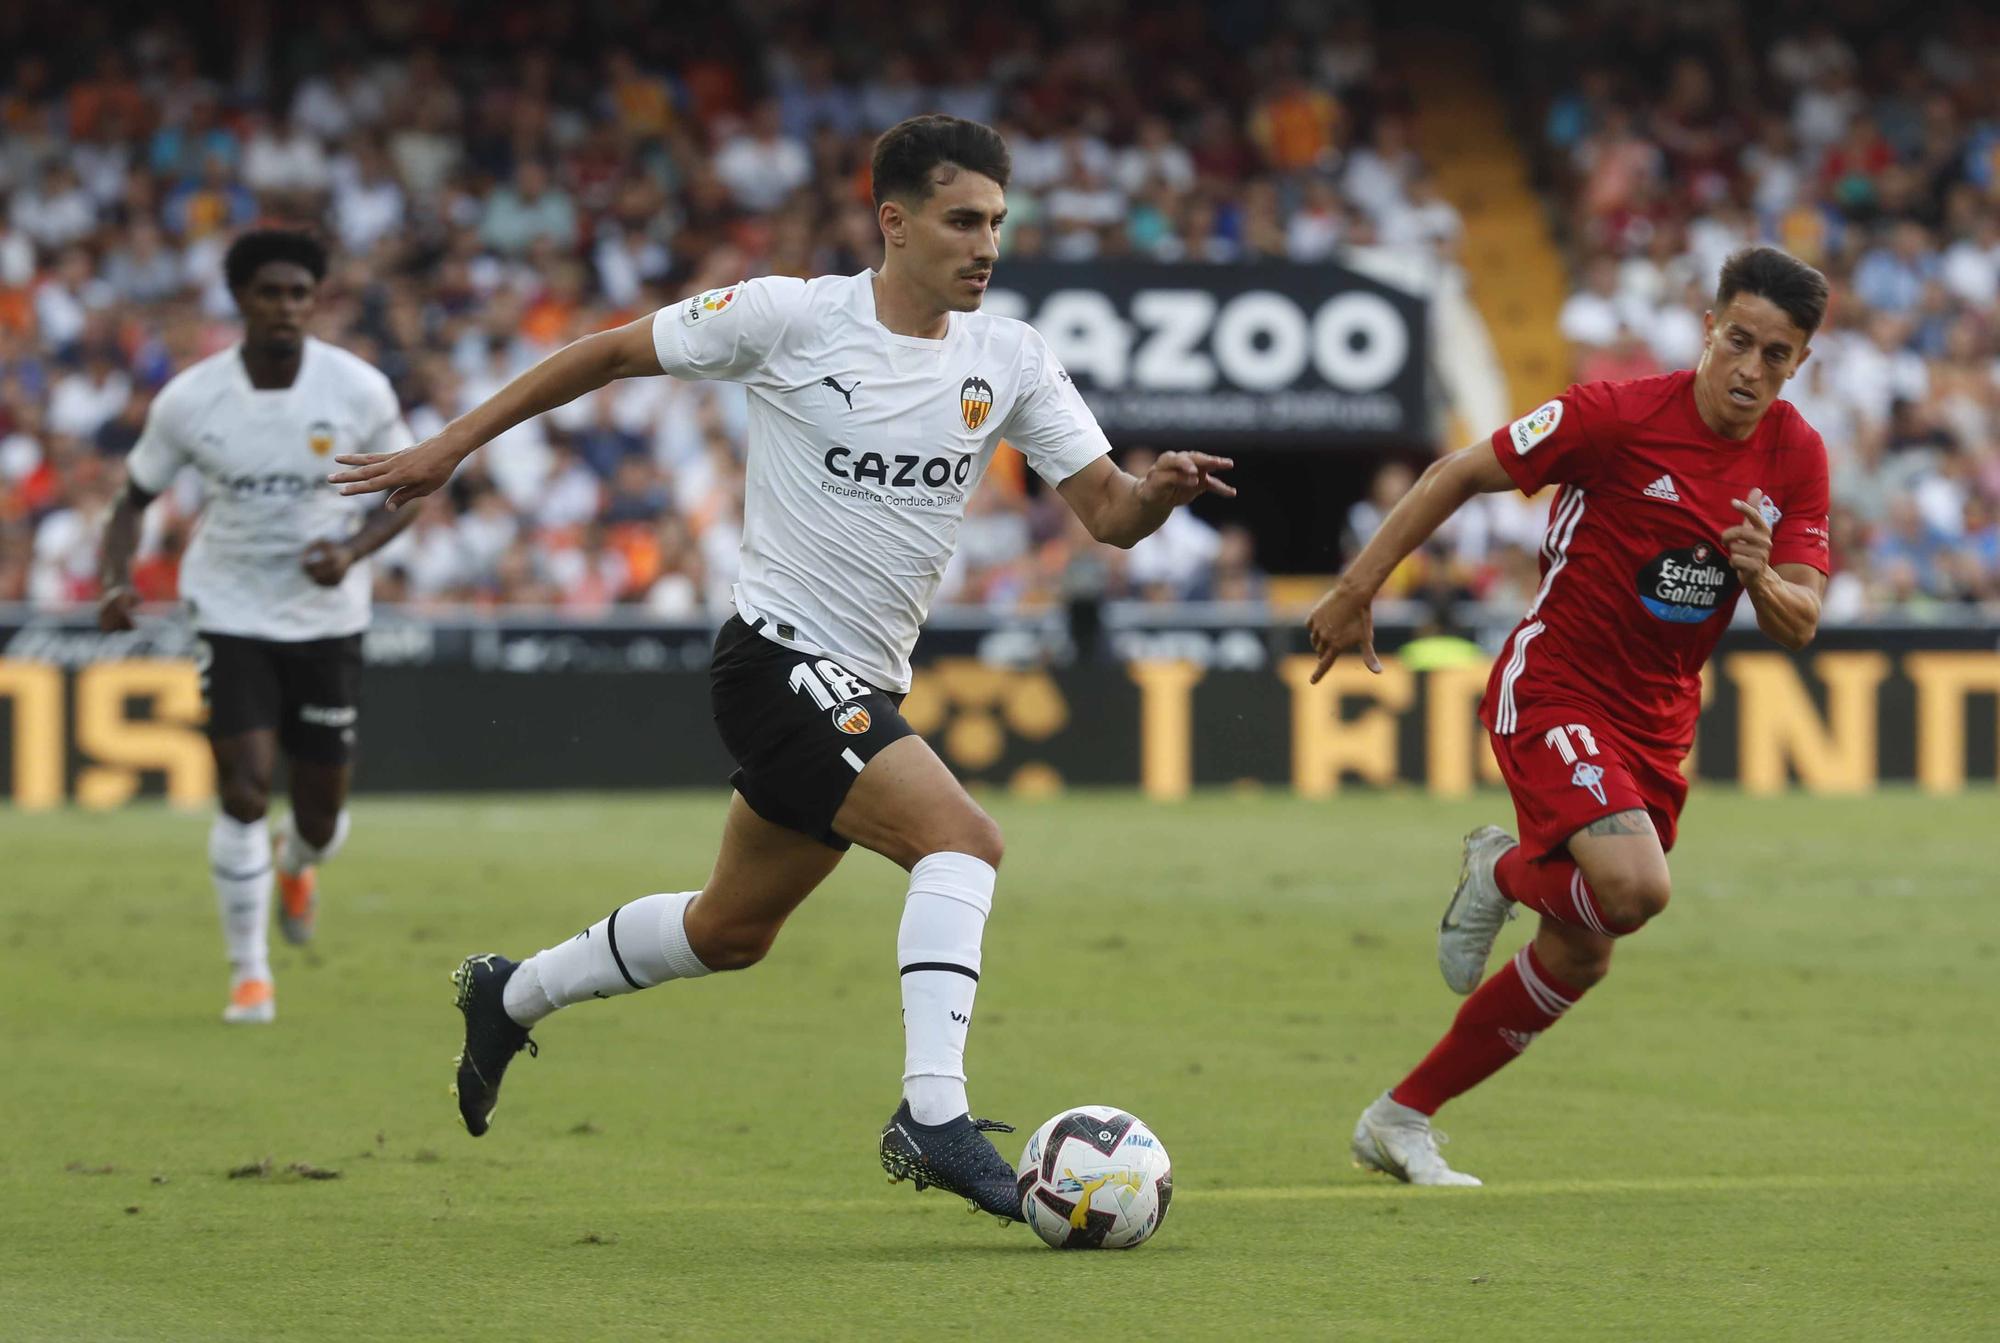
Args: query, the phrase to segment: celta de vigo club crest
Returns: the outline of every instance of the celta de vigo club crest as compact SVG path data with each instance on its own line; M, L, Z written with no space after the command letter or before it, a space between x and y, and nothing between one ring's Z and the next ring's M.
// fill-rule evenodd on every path
M961 411L963 422L968 430L978 430L990 413L993 401L992 387L985 380L976 376L970 376L965 379L961 387Z

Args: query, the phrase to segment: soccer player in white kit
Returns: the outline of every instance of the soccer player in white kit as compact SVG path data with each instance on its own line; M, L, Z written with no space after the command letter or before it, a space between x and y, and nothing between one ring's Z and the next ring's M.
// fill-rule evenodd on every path
M360 508L325 481L327 465L337 451L393 454L412 442L389 379L357 356L305 334L328 258L322 244L305 233L268 229L241 235L227 252L224 272L245 324L244 340L190 366L161 388L127 462L128 486L106 526L101 561L100 627L130 630L137 601L129 576L144 511L186 465L200 472L207 498L180 570L180 594L196 632L220 804L208 848L232 975L225 1022L269 1022L276 1014L267 938L273 867L277 868L283 933L294 944L310 940L317 918L316 868L334 856L350 831L346 803L359 708L360 640L370 618L369 556L408 525L415 513ZM265 819L278 754L286 757L292 805L274 852Z
M962 1061L1003 842L998 828L900 714L915 639L952 553L966 503L1002 438L1014 444L1101 541L1129 547L1202 492L1234 493L1211 473L1230 463L1204 454L1166 453L1143 480L1115 467L1104 435L1044 340L1026 324L977 312L997 257L1010 163L1006 144L988 126L928 115L892 127L875 145L872 182L886 252L881 271L803 280L767 276L709 292L560 350L426 442L395 459L355 454L332 480L350 491L385 491L393 507L442 487L469 453L515 424L620 378L656 375L737 380L749 391L749 452L741 569L733 616L719 632L710 678L718 729L739 767L718 858L703 888L634 899L575 937L516 964L495 954L469 957L454 975L467 1032L455 1079L462 1119L475 1137L486 1130L504 1070L539 1020L570 1004L756 964L791 913L858 843L910 872L897 946L906 1040L902 1103L881 1135L880 1156L891 1177L944 1188L1005 1219L1020 1220L1013 1170L985 1134L1006 1127L970 1117Z

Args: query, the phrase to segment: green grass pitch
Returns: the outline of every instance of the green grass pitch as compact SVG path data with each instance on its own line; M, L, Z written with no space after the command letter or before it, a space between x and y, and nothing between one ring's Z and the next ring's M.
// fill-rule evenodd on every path
M1487 1179L1485 1190L1412 1190L1350 1169L1346 1139L1357 1111L1427 1050L1455 1008L1433 965L1433 934L1466 828L1509 814L1500 794L1445 804L1414 795L1207 795L1177 806L1092 793L991 804L1010 837L969 1054L975 1110L1028 1129L1068 1104L1111 1101L1142 1115L1175 1157L1178 1197L1156 1241L1130 1254L1059 1255L944 1196L886 1184L872 1150L901 1072L894 939L904 881L885 861L856 852L756 970L575 1009L540 1028L541 1058L517 1062L490 1136L466 1138L445 1092L458 1029L446 975L467 951L527 954L637 895L699 883L721 823L719 796L363 800L349 852L325 872L321 940L310 956L277 950L279 1023L266 1029L221 1026L224 973L204 858L205 818L160 810L0 816L0 1338L525 1339L1002 1337L1623 1338L1955 1338L2000 1332L1994 1021L2000 1009L1997 797L1755 800L1699 787L1683 828L1673 909L1621 951L1612 977L1521 1061L1441 1115L1453 1162Z

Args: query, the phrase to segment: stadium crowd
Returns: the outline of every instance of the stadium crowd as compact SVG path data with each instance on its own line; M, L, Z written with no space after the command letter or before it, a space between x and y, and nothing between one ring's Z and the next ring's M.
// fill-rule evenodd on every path
M1535 66L1569 72L1534 109L1549 172L1566 204L1580 283L1560 315L1579 379L1635 376L1688 365L1699 346L1702 312L1721 258L1750 241L1773 241L1827 272L1835 297L1810 359L1785 394L1823 434L1830 454L1835 565L1826 611L1831 620L1884 612L1937 613L1970 601L2000 608L2000 21L1974 5L1937 5L1909 15L1848 5L1776 7L1762 41L1737 6L1691 5L1669 25L1658 10L1541 6L1531 49L1564 59Z
M327 6L304 31L282 31L268 3L244 0L225 43L159 15L132 25L91 4L17 17L0 83L0 600L55 606L93 597L96 538L152 395L170 374L235 337L219 259L232 233L256 221L316 226L336 249L316 328L389 373L421 438L563 342L744 274L853 272L880 256L866 173L873 134L906 115L936 109L997 124L1016 154L1005 250L1013 256L1325 260L1346 245L1407 246L1451 258L1461 226L1410 147L1408 98L1366 17L1340 7L1290 6L1282 23L1247 8L1189 3L1127 16L1076 4L977 16L898 4L760 4L754 33L727 9L656 26L635 6L601 7L589 32L564 6ZM2000 595L1995 299L2000 270L2000 75L1990 35L1945 32L1886 55L1815 28L1757 54L1747 86L1724 67L1631 46L1609 50L1538 110L1583 282L1562 313L1581 377L1628 376L1691 361L1703 289L1730 246L1769 236L1828 269L1840 298L1793 395L1826 434L1836 471L1836 615ZM381 596L423 605L553 606L588 615L625 605L663 617L700 615L727 601L742 509L743 402L737 390L655 379L622 384L508 433L485 450L377 564ZM1006 607L1051 602L1086 584L1115 596L1256 599L1265 591L1248 533L1186 515L1127 555L1092 548L1062 506L1004 454L970 512L944 599ZM1507 598L1533 589L1534 520L1528 509L1495 509L1452 531L1438 579L1470 595ZM152 511L136 581L164 599L199 500L190 480ZM1410 477L1392 463L1348 519L1358 541ZM1583 21L1532 8L1546 29ZM64 41L19 26L61 21Z

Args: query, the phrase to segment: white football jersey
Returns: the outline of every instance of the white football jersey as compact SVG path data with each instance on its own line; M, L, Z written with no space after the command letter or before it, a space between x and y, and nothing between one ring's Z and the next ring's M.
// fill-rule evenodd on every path
M336 454L401 451L412 442L392 386L382 372L341 348L308 337L297 376L288 389L254 389L236 345L206 358L171 379L157 396L126 466L132 482L147 493L164 493L182 465L192 465L203 477L206 500L180 569L180 591L198 631L290 642L351 635L367 628L371 593L370 565L357 561L337 587L320 587L303 570L303 552L314 540L347 538L381 501L373 495L343 496L326 479Z
M852 276L753 279L660 309L652 325L662 370L679 378L736 380L747 388L749 449L737 611L778 643L835 657L881 690L908 691L911 653L955 546L965 506L1002 438L1013 444L1044 479L1056 485L1111 450L1103 432L1042 337L1024 322L978 313L950 313L947 335L935 340L894 335L876 319L871 270Z

